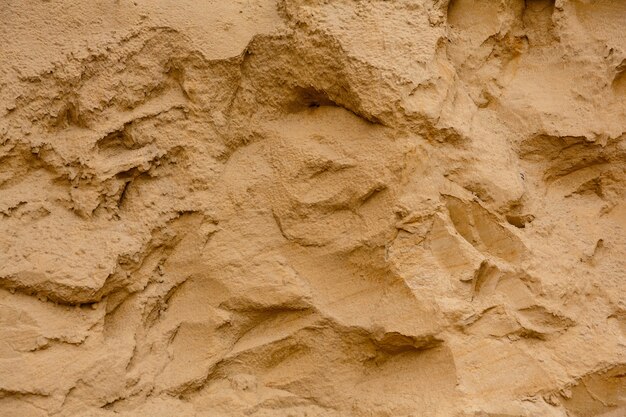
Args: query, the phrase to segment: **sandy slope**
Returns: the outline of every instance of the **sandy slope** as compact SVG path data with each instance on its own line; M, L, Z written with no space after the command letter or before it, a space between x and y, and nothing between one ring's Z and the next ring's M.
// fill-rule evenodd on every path
M626 7L622 0L430 0L93 0L5 0L0 3L0 416L14 416L285 416L455 417L484 416L620 417L626 414Z

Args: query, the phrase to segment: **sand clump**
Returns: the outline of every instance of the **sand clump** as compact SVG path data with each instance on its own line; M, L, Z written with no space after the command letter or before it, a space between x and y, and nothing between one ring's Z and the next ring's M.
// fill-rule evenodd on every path
M626 414L626 2L619 0L488 0L418 1L347 0L129 1L10 0L0 6L0 416L182 416L555 417L617 417Z

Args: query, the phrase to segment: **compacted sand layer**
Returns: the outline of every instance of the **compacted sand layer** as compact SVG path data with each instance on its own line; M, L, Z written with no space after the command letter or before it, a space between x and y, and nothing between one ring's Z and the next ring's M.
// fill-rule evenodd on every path
M626 3L621 0L1 0L0 5L0 416L5 417L83 416L284 417L625 417L626 413Z

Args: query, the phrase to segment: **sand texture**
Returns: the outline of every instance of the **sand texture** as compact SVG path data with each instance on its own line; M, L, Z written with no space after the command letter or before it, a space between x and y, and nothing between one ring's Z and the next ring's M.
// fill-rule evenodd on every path
M0 417L626 417L626 0L0 0Z

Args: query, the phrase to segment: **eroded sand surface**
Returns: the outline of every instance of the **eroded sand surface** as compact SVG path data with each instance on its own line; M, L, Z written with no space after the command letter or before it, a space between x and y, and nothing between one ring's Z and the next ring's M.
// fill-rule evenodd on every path
M392 0L93 0L3 0L0 5L0 416L59 416L448 417L492 416L619 417L626 415L626 7L623 0Z

